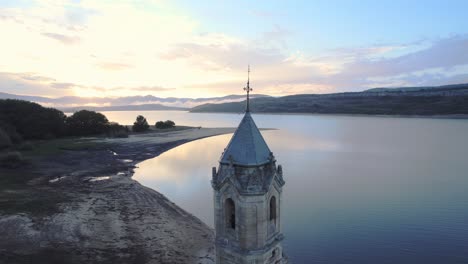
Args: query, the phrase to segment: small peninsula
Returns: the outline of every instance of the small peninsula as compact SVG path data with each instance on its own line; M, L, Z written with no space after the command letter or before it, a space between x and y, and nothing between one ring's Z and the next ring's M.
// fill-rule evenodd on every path
M157 156L165 151L190 141L211 136L234 132L234 128L205 128L178 127L165 131L153 129L145 133L131 134L126 138L87 137L54 139L34 142L31 150L21 152L25 156L23 165L13 168L1 168L0 211L0 263L64 263L95 263L214 263L214 232L205 224L173 203L160 193L144 186L132 179L133 170L139 162Z

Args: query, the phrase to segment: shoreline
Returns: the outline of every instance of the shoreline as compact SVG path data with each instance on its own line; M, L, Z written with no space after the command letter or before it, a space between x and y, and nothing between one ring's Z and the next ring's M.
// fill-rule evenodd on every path
M321 113L299 112L253 112L253 114L260 115L305 115L328 116L337 116L360 117L372 117L395 118L412 118L419 119L417 118L426 119L468 119L468 114L451 114L429 115L417 115L391 114L387 115L383 114L362 114L330 113ZM191 114L243 114L240 112L193 112L189 110L143 110L148 112L157 111L170 111L185 112ZM105 110L104 112L136 112L141 110Z
M0 262L29 263L32 259L36 263L50 263L53 257L59 258L62 263L80 263L84 262L111 263L119 262L130 263L214 263L214 232L205 223L179 207L157 191L142 185L132 178L136 165L140 162L157 156L168 150L188 142L212 136L233 133L236 128L188 128L181 130L164 132L160 131L131 135L127 138L88 138L59 140L59 151L51 154L35 156L28 156L29 163L17 169L0 169L0 173L5 174L6 178L17 179L18 175L28 175L23 183L8 183L0 189L0 231L3 235L0 239ZM55 142L45 142L46 146Z
M468 119L468 114L458 114L436 115L395 115L389 114L391 115L377 114L357 114L335 113L327 113L293 112L290 113L286 112L252 112L252 114L259 115L304 115L327 116L335 116L358 117L371 117L394 118L410 118L419 119L417 118L424 119ZM195 112L187 111L187 113L200 114L242 114L239 112Z

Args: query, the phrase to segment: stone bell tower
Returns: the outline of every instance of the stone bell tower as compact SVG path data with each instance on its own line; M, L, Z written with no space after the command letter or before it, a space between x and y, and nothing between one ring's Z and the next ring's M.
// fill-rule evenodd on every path
M259 264L274 263L286 263L281 243L283 236L281 232L281 203L282 187L285 183L282 176L282 165L276 165L276 160L265 141L251 116L249 106L249 94L251 90L248 77L247 85L244 89L247 93L247 102L246 113L220 159L218 171L213 166L212 185L214 192L214 208L216 239L216 263L220 264L231 263Z

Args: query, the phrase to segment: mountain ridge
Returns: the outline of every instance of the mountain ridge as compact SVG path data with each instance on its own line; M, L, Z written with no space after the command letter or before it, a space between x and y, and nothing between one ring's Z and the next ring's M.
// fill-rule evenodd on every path
M373 88L357 92L347 92L323 94L298 94L279 97L274 97L262 94L252 94L252 111L256 112L285 113L324 113L347 114L379 114L420 115L455 114L468 114L468 83L437 86L403 87L387 88ZM53 98L39 96L17 95L0 92L0 99L7 98L31 101L60 109L65 112L73 112L83 109L98 111L130 111L153 110L177 110L195 112L243 112L245 107L245 95L229 95L221 97L189 98L182 98L172 97L162 98L151 95L110 98L97 97L87 98L72 96Z
M110 98L102 97L89 97L65 96L54 98L41 96L21 95L0 92L0 99L14 99L32 101L44 105L63 109L64 108L85 108L87 109L91 107L108 107L140 105L161 105L171 107L190 108L194 106L209 102L226 102L243 100L245 96L243 95L230 95L219 97L184 98L170 97L159 97L151 95L139 96L130 96ZM252 94L252 97L266 97L269 95L259 94Z
M155 111L164 110L171 111L169 110L180 111L187 111L191 108L177 107L167 106L160 104L142 104L140 105L128 105L106 106L102 106L98 107L90 106L68 107L63 108L59 107L58 109L66 113L76 112L80 110L85 109L91 111L95 111L99 112L104 111Z
M468 114L468 84L458 84L454 85L438 86L432 88L422 87L399 88L395 89L391 88L384 90L380 88L367 90L360 92L348 92L328 94L302 94L285 96L281 97L255 98L251 100L250 107L252 112L265 113L312 113L335 114L359 114L382 115L443 115ZM243 112L245 108L245 101L219 104L205 104L192 108L190 112Z

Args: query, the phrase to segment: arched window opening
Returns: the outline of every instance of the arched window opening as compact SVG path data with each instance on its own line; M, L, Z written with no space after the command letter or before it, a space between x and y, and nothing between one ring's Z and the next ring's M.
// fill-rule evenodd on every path
M277 213L276 204L276 200L275 196L272 196L270 200L270 204L269 209L270 207L270 218L269 216L270 221L272 221L276 223Z
M225 203L225 211L226 225L228 228L235 229L236 224L235 215L235 206L234 201L230 198L228 198Z
M275 248L272 252L271 255L271 259L274 260L279 254L280 253L279 248Z

